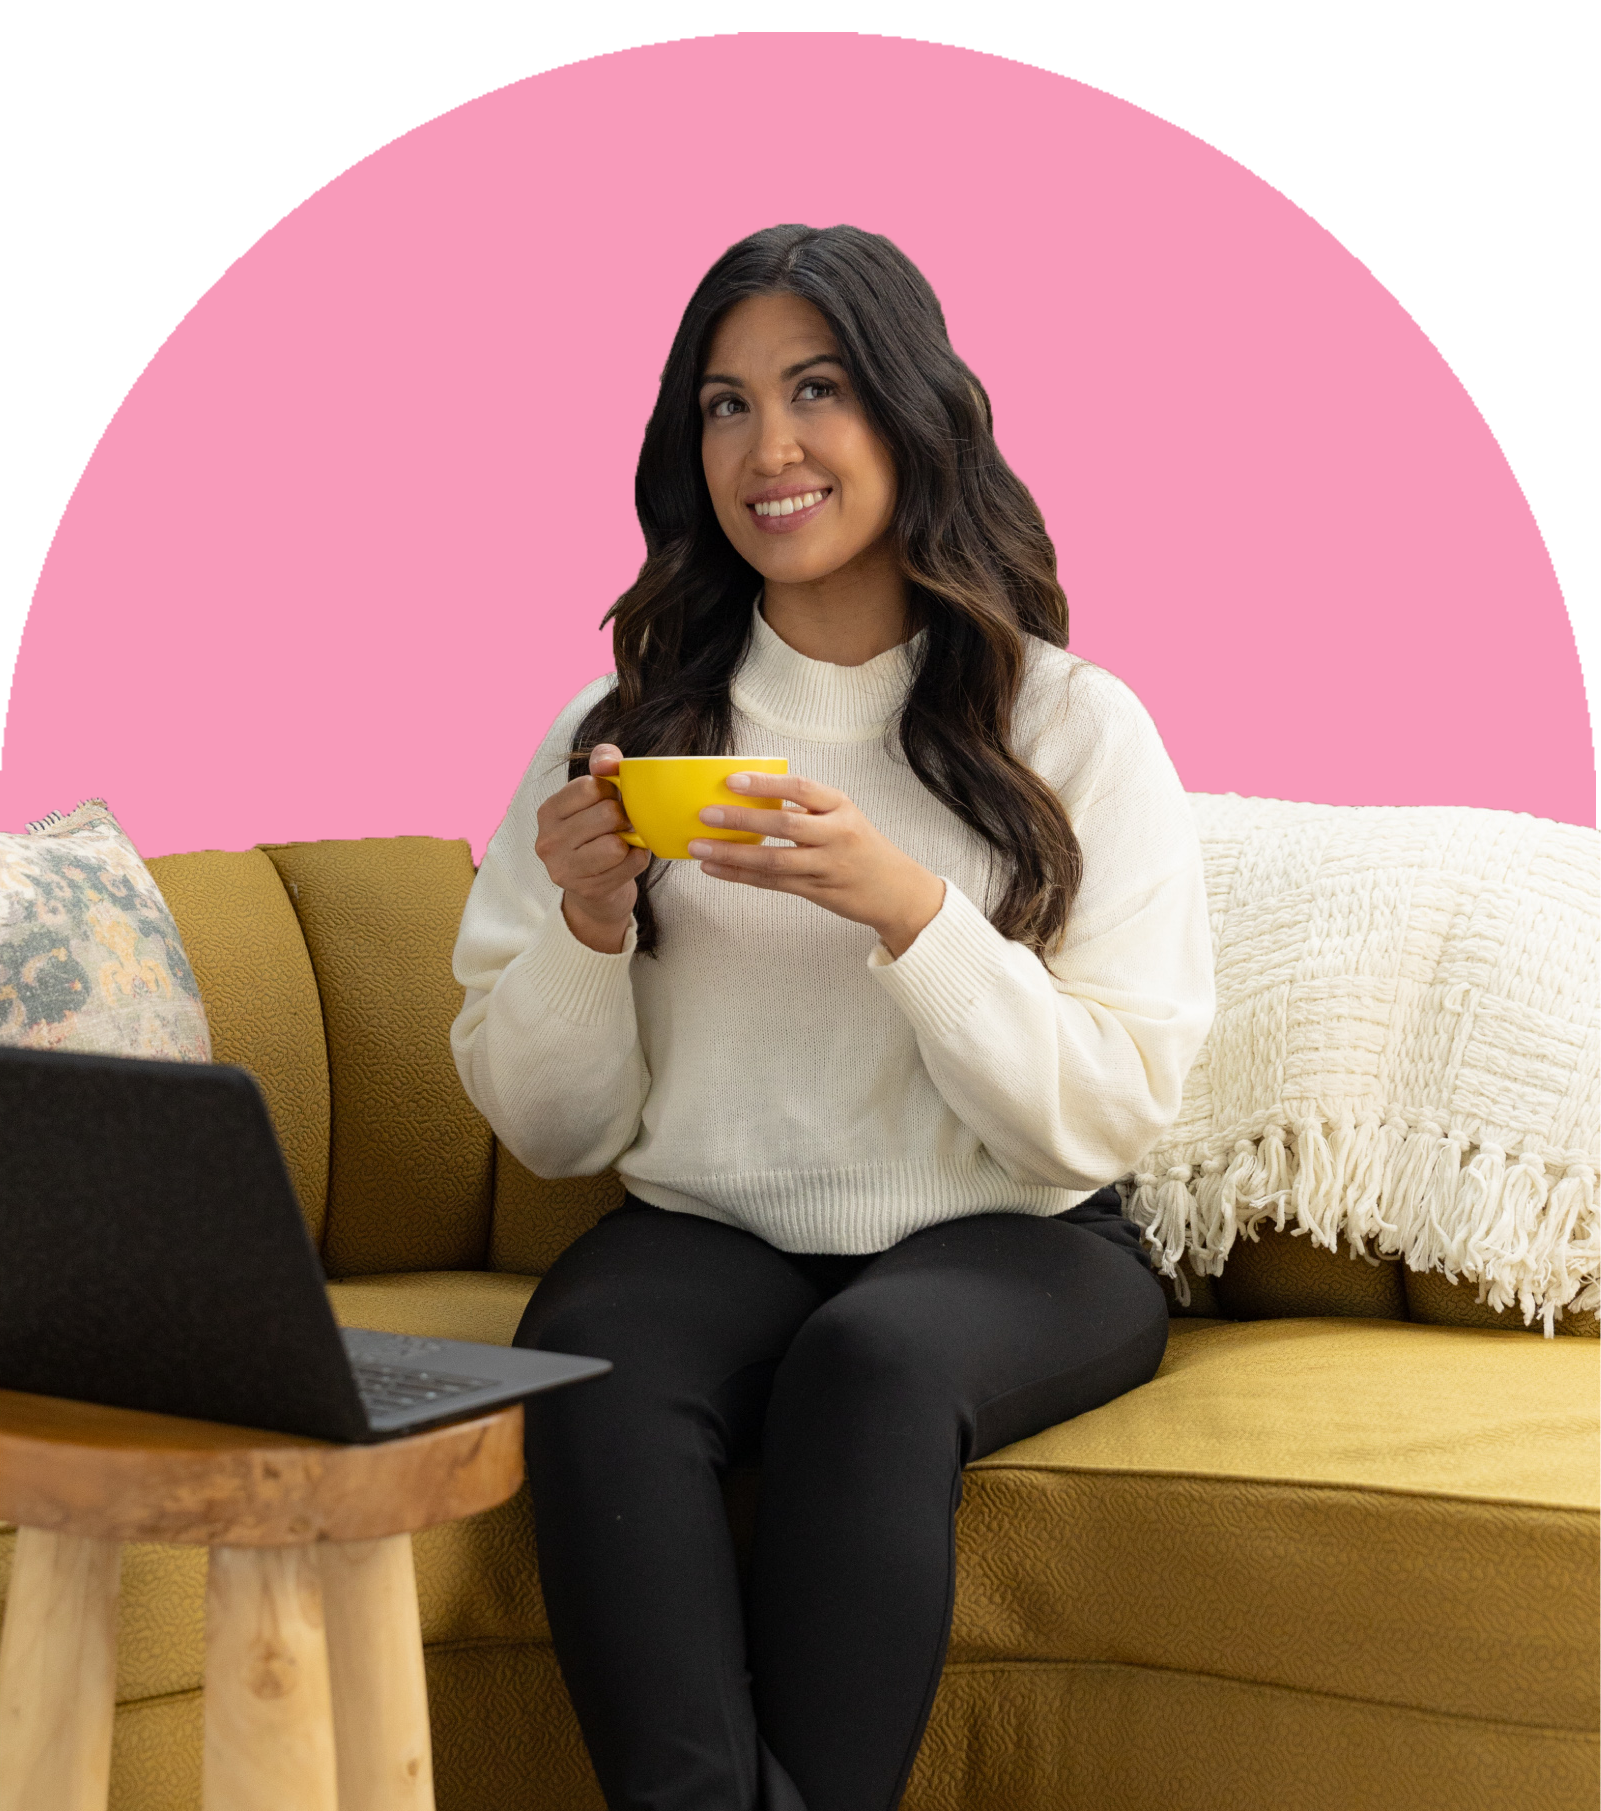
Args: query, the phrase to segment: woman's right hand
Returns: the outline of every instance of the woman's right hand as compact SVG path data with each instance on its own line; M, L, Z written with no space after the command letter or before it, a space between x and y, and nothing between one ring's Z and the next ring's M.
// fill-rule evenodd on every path
M568 926L578 940L599 953L613 954L621 952L637 895L636 879L649 863L649 852L624 842L618 832L629 825L615 789L599 784L601 777L616 774L622 755L616 745L600 744L589 756L589 775L569 782L545 801L537 812L538 833L534 847L553 883L563 891L562 910Z

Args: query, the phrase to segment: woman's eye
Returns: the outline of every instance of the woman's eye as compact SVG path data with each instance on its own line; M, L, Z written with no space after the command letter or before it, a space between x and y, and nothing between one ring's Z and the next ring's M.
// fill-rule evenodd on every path
M797 399L808 400L817 400L835 393L837 386L825 380L809 380L800 387ZM813 391L816 395L808 395Z
M708 413L712 419L726 419L741 409L743 405L739 398L731 396L715 398L709 406Z

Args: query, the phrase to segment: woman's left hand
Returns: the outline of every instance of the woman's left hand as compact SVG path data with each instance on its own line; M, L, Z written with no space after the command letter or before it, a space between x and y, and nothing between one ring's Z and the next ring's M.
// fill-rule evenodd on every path
M734 774L726 782L732 791L792 801L793 807L779 810L709 807L699 813L702 823L785 839L797 845L792 848L739 844L712 839L691 841L688 848L708 876L799 895L845 918L872 927L893 957L900 957L942 907L945 883L883 836L843 792L791 775Z

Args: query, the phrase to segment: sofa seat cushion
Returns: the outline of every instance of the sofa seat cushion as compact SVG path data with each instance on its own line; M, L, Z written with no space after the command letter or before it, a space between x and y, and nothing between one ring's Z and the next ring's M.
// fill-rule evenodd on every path
M1299 1319L1208 1326L1174 1339L1152 1382L1097 1410L991 1455L969 1470L959 1521L954 1664L1134 1665L1532 1727L1592 1730L1598 1712L1594 1619L1598 1514L1597 1349L1589 1341L1544 1341L1519 1333L1344 1319Z
M1593 1729L1598 1693L1593 1635L1598 1514L1597 1347L1588 1341L1546 1341L1527 1334L1342 1318L1176 1322L1160 1371L1150 1383L1102 1408L993 1454L968 1470L958 1524L958 1576L951 1664L1134 1665L1540 1728ZM538 1640L546 1634L524 1495L486 1517L418 1537L419 1586L429 1640ZM535 1281L487 1271L367 1277L329 1287L341 1321L433 1336L509 1340ZM735 1479L735 1526L749 1519L743 1483Z
M328 1296L341 1326L505 1345L510 1343L537 1282L535 1277L488 1271L461 1270L408 1272L347 1279L328 1285Z
M1488 1331L1364 1321L1179 1322L1153 1382L1098 1410L998 1452L969 1469L958 1524L958 1588L951 1654L908 1811L962 1811L999 1802L1031 1811L1079 1801L1130 1811L1158 1802L1204 1811L1294 1803L1325 1811L1356 1803L1408 1804L1434 1811L1468 1802L1507 1803L1535 1778L1552 1807L1583 1804L1593 1773L1597 1346ZM490 1787L461 1801L498 1807L529 1743L562 1759L564 1788L538 1804L598 1805L551 1661L527 1496L521 1491L496 1511L416 1536L419 1598L437 1709L461 1687L475 1711L441 1731L446 1772ZM197 1804L205 1552L199 1548L125 1549L118 1676L118 1803L141 1811ZM480 1271L360 1278L330 1287L340 1320L441 1337L510 1339L535 1280ZM12 1540L0 1535L0 1591ZM505 1765L485 1771L484 1745Z

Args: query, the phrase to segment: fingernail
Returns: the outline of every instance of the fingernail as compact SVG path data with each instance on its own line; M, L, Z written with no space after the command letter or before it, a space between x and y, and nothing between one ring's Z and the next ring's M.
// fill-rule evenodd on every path
M747 790L751 783L750 775L743 773L730 775L727 782L730 789L738 791Z
M724 812L718 807L706 807L700 813L700 820L708 825L721 826L724 822Z
M705 858L710 857L716 853L714 843L708 840L691 840L687 846L691 855L697 858Z

